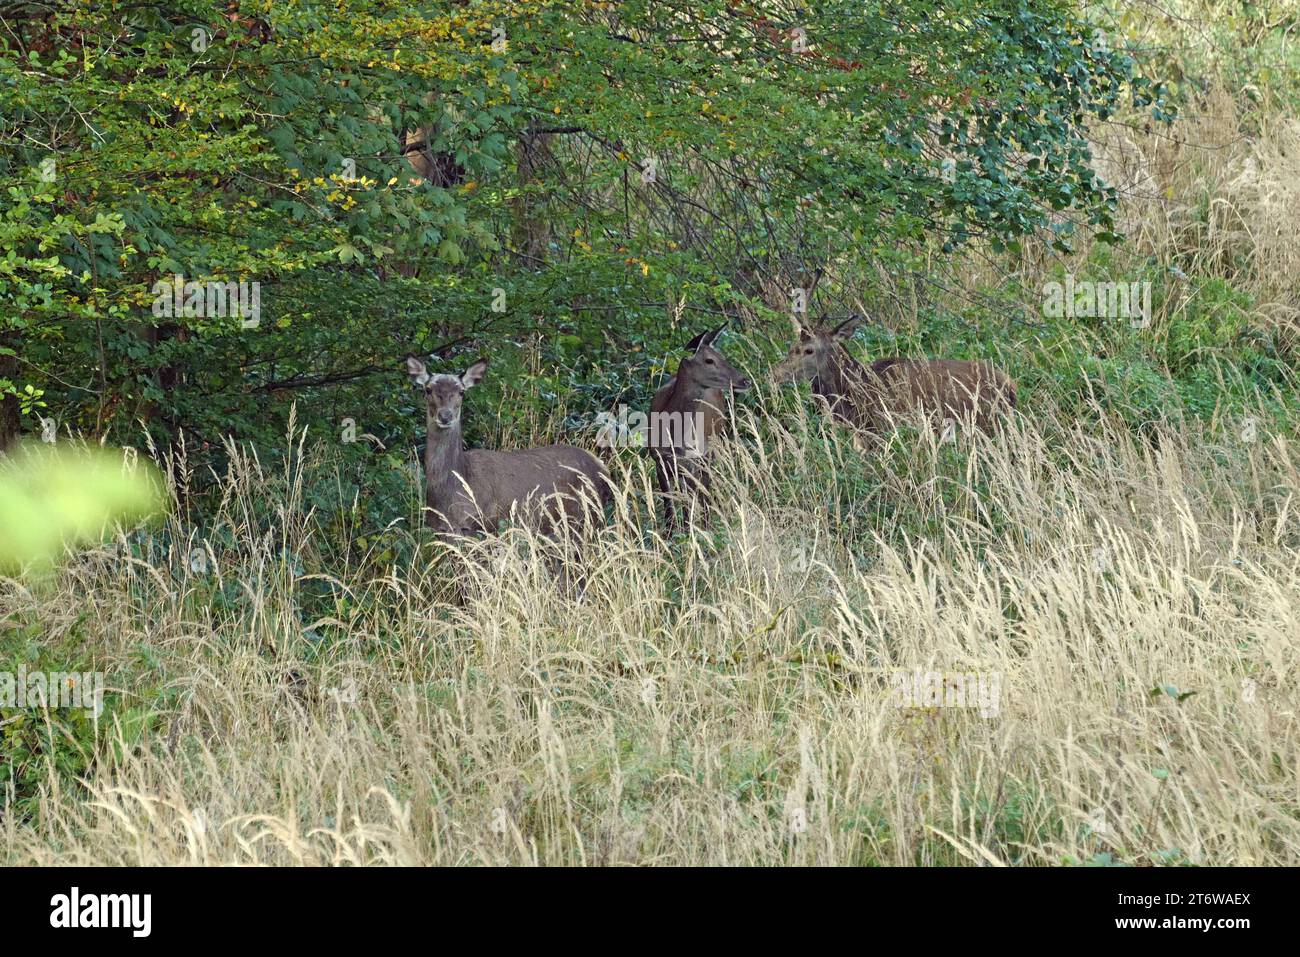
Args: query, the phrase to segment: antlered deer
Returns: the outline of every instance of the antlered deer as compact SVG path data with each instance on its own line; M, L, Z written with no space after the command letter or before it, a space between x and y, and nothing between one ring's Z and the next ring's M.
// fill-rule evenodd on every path
M925 413L937 428L945 419L957 421L973 420L978 429L990 429L1000 413L1015 407L1016 395L1014 381L990 363L967 360L886 358L863 365L841 345L851 336L863 318L856 314L830 330L821 325L810 330L796 324L797 337L787 356L772 371L773 382L783 383L812 380L814 394L824 398L836 419L849 426L871 432L886 428L894 417L919 410Z
M721 326L696 336L686 345L691 354L682 359L674 376L655 393L651 407L651 450L655 460L658 483L664 498L665 518L669 527L680 527L681 521L673 506L672 496L680 490L690 498L707 490L706 459L713 441L726 421L726 392L748 390L752 383L713 346L723 330Z
M604 505L612 498L606 468L589 452L572 446L554 445L517 451L465 450L462 438L462 401L465 391L482 380L488 364L486 359L477 361L462 374L430 374L421 360L407 357L405 367L415 385L424 391L427 403L427 442L424 459L428 524L440 533L461 534L496 530L511 517L548 535L563 518L578 527L602 521Z

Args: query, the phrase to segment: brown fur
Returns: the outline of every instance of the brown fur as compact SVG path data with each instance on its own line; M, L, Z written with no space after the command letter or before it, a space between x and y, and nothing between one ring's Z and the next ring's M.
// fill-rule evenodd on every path
M812 379L814 394L823 398L838 421L859 429L875 432L888 427L893 419L920 411L931 419L933 428L942 428L943 420L972 421L979 429L990 430L1000 415L1016 406L1015 382L990 363L969 360L886 358L864 365L852 357L842 344L856 328L855 318L832 330L801 330L787 357L772 372L777 383Z
M727 418L726 389L749 389L751 383L711 345L721 332L721 328L698 336L687 346L695 351L682 360L675 375L656 392L651 403L651 451L655 458L658 483L664 498L665 518L670 527L682 524L672 504L672 496L680 491L692 496L707 491L706 459L713 442L725 425ZM665 436L657 425L669 417L672 424L683 423L685 427L672 436Z
M466 450L463 445L461 422L461 398L465 390L480 381L487 361L476 362L463 376L443 375L430 376L418 360L407 359L407 371L427 396L426 420L428 435L425 453L427 522L438 531L455 535L482 531L493 532L513 516L514 520L550 535L562 517L580 527L602 520L603 507L612 497L606 468L589 452L569 445L555 445L517 451Z

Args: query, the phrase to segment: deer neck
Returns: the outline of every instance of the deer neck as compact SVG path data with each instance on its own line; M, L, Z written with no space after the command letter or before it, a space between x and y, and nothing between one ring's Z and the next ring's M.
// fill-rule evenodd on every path
M674 388L669 400L669 407L675 411L685 412L694 411L695 407L705 395L707 391L689 374L683 375L680 368Z
M689 456L703 456L707 450L711 421L718 414L716 408L720 391L702 386L689 372L683 375L683 370L679 368L674 387L666 405L666 410L681 414L681 433L675 445L680 444L680 451ZM718 395L710 395L715 390Z
M453 427L440 428L431 414L427 419L427 436L424 460L427 490L431 498L450 481L460 481L452 478L453 473L465 474L466 454L463 443L461 424L459 420Z
M860 363L842 346L837 345L832 354L824 370L819 371L814 380L813 387L814 392L829 399L839 399L848 397L869 387L871 375L868 369Z

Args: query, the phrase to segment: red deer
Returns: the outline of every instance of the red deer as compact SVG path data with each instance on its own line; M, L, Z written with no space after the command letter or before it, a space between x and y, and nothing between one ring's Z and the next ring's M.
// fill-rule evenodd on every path
M427 441L424 458L428 525L443 534L462 535L480 531L494 531L511 518L544 533L552 533L561 519L580 527L602 521L603 506L612 499L607 470L590 452L571 446L555 445L517 451L465 450L462 435L462 401L465 391L482 380L488 364L485 358L474 363L462 374L430 374L421 360L407 357L405 367L415 385L423 390L427 401Z
M988 431L1000 413L1014 408L1016 400L1015 382L990 363L964 360L883 358L865 365L857 361L843 346L864 318L855 314L829 331L823 326L807 329L796 324L797 337L786 358L771 371L776 384L812 380L814 394L824 398L837 421L871 433L886 428L895 416L919 410L927 414L937 428L946 419L958 422L972 419L977 427Z
M655 459L658 482L664 498L665 518L669 527L678 528L683 524L671 501L675 494L686 493L689 498L707 490L706 458L713 440L726 422L726 391L742 391L751 388L751 382L713 347L724 326L695 336L687 345L690 355L682 359L674 376L656 392L652 400L650 422L650 448ZM689 507L685 519L689 521Z

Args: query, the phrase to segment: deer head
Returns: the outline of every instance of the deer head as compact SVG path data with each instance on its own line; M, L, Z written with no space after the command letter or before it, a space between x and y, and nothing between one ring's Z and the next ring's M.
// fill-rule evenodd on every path
M822 323L808 329L795 321L795 340L784 359L773 368L771 375L773 382L778 384L804 381L825 375L832 369L842 343L850 339L864 318L856 313L829 330Z
M406 360L406 369L414 384L425 392L427 407L427 421L431 437L435 429L448 430L457 428L460 423L462 400L465 391L479 383L485 374L488 363L487 359L478 360L459 375L444 373L430 374L422 361L409 356Z
M677 373L678 380L689 383L698 390L717 389L743 391L751 388L752 382L733 365L713 346L726 325L698 334L685 347L692 353L681 361Z

